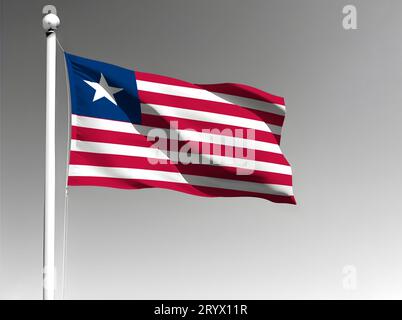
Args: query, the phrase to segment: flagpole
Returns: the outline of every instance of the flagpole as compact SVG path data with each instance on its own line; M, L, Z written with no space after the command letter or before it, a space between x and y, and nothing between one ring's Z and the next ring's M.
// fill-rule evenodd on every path
M46 14L43 18L43 27L46 32L47 51L46 62L46 144L45 167L45 201L44 224L43 271L43 300L53 300L55 295L55 102L56 80L56 30L60 23L55 6L48 5L43 8L42 13Z

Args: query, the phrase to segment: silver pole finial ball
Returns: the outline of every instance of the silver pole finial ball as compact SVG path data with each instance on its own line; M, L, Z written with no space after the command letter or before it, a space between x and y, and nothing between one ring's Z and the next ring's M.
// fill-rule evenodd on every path
M52 13L49 13L43 17L42 23L43 27L46 31L56 30L57 28L60 24L60 20L58 16Z

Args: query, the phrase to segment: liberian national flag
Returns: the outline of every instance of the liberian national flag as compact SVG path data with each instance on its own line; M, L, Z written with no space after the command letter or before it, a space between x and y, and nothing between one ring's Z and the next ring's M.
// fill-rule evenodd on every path
M295 204L292 186L292 170L280 148L281 132L285 115L284 99L246 85L230 83L214 84L194 84L164 76L130 70L109 64L65 53L69 78L72 111L71 120L71 135L68 186L100 186L127 189L164 188L207 197L226 197L249 196L267 199L275 202Z

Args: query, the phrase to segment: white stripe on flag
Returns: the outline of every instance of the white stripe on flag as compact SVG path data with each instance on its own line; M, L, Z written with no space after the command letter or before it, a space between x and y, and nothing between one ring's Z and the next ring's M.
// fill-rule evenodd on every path
M138 179L160 181L179 183L208 187L212 187L225 189L263 193L268 194L290 196L294 194L291 186L272 184L266 184L217 178L189 175L183 175L179 173L154 170L123 168L102 167L82 165L69 165L69 176L103 177L126 179Z
M216 134L213 133L199 132L191 130L173 129L174 130L160 128L165 132L167 137L175 136L178 135L178 140L183 141L191 141L218 144L228 146L251 149L258 150L280 154L282 154L279 145L272 143L238 137L234 137ZM72 114L72 125L81 127L119 132L129 133L147 136L148 132L156 128L133 124L129 122L109 120L76 115Z
M162 150L150 147L142 147L107 143L83 141L72 139L71 142L71 151L77 151L106 154L115 155L121 155L168 160L169 158ZM249 170L257 170L267 172L291 175L292 173L290 166L241 158L237 158L211 154L202 154L201 157L207 159L210 165L218 165L232 167ZM170 151L170 158L173 159L180 159L184 156L188 156L187 152ZM195 152L191 154L198 156Z
M137 89L140 91L145 91L158 93L177 96L198 99L237 105L261 111L269 112L281 115L285 115L285 106L278 104L273 104L258 100L220 93L215 93L202 89L179 86L159 83L141 80L137 80Z
M240 117L210 112L195 110L173 107L161 105L153 104L141 104L141 112L147 114L152 115L167 116L200 121L204 121L212 123L232 125L235 126L269 132L280 135L282 127L270 124L269 125L263 121L256 120Z

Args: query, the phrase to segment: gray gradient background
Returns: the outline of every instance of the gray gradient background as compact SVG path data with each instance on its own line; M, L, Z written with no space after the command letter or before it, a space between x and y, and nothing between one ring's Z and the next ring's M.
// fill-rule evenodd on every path
M401 1L352 1L358 11L358 31L345 31L342 27L342 8L351 1L296 0L134 1L55 1L62 24L58 36L67 51L147 72L164 74L193 82L208 83L229 81L246 83L285 97L288 109L282 147L293 168L297 206L279 205L255 198L207 199L165 190L128 191L87 187L70 189L70 204L66 298L239 298L402 298L401 122L402 80ZM41 25L43 1L2 0L1 17L1 160L0 298L41 298L42 241L45 119L45 38ZM61 268L62 228L67 105L64 65L59 51L57 85L57 267ZM342 287L342 267L353 264L357 269L357 290L349 291ZM57 293L60 297L60 276Z

